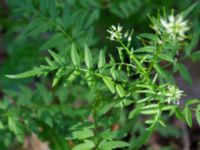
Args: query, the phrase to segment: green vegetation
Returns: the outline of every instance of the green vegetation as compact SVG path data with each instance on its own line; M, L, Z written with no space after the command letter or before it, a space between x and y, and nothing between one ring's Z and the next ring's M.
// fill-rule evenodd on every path
M7 0L10 11L7 19L1 9L1 26L6 32L4 36L5 40L7 57L1 68L1 83L3 95L0 102L0 149L9 149L14 140L22 144L27 135L34 133L44 141L49 141L49 145L52 150L93 150L132 149L152 148L148 142L149 138L155 133L168 137L181 137L181 133L177 127L171 123L172 118L184 121L191 129L194 123L193 114L196 122L200 125L200 100L195 98L182 102L181 98L187 94L179 88L173 76L176 72L192 87L192 78L183 62L186 58L197 62L200 58L200 51L196 50L200 35L199 2L193 3L186 0L182 2L145 0L123 0L64 0ZM175 149L171 145L162 149ZM172 10L173 6L177 10Z

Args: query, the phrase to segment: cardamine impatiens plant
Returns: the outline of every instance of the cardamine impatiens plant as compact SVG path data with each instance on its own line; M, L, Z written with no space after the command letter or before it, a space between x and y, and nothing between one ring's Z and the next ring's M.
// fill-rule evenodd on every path
M138 149L145 144L158 125L166 127L168 123L164 116L172 117L175 116L179 119L186 122L190 128L192 125L192 113L195 112L198 123L200 124L200 103L199 99L192 99L183 104L180 99L187 94L178 87L172 74L177 71L184 72L183 74L188 74L185 67L181 62L183 60L180 54L190 41L192 24L186 17L196 5L196 3L190 6L187 10L179 14L175 14L174 10L168 17L163 9L163 14L158 13L157 17L149 16L152 33L143 33L136 36L142 43L140 48L135 48L133 37L134 37L134 30L125 30L123 26L119 24L111 26L107 31L107 39L111 41L115 46L115 54L117 57L110 54L103 49L99 50L99 55L97 56L93 53L95 48L88 46L88 43L84 43L84 46L80 46L63 27L58 24L55 18L48 23L52 26L50 30L56 29L56 32L63 34L63 38L67 38L71 40L70 44L69 55L63 55L59 54L54 50L49 50L50 58L45 56L46 64L35 67L29 71L15 75L6 75L8 78L15 79L37 76L54 76L52 80L52 86L54 90L58 85L62 85L67 91L71 91L78 85L82 86L85 90L79 91L69 92L67 99L73 99L73 101L68 100L66 108L64 104L57 109L55 114L59 113L60 109L67 111L66 114L70 116L67 120L62 120L63 124L53 126L54 119L59 119L55 116L47 121L47 125L41 125L45 128L56 128L60 130L65 127L66 132L63 132L63 137L68 143L69 149L78 150L109 150L117 148L134 149ZM19 140L23 139L21 132L16 122L19 121L21 125L26 126L26 118L13 118L11 114L8 120L8 125L11 131L15 133ZM137 122L142 122L143 129L138 131L132 127ZM126 139L128 134L133 135L132 142ZM31 106L28 111L37 111L37 107ZM85 92L85 98L79 97L80 92ZM190 77L184 76L185 79L190 82ZM86 98L83 104L78 100ZM34 132L39 132L39 129L34 128ZM76 115L76 121L73 120L73 115ZM37 120L37 115L32 117ZM46 20L48 17L42 16ZM122 128L127 124L126 128ZM49 109L51 109L50 102Z

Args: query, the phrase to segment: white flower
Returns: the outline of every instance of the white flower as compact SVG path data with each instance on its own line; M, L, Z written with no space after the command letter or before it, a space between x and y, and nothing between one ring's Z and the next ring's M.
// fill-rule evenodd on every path
M112 41L120 39L122 39L122 33L121 33L123 28L121 27L123 26L118 25L117 27L113 25L112 25L109 30L106 31L109 33L110 33L110 35L109 39Z
M128 38L128 42L130 42L132 39L130 35Z
M162 25L165 30L170 36L172 40L176 40L183 41L186 37L185 33L189 30L188 23L188 21L184 21L182 16L181 15L173 16L175 15L170 15L166 20L162 18L160 20L161 25Z
M121 27L118 23L118 26L116 26L112 25L107 31L110 35L110 37L108 37L111 41L115 41L122 40L123 38L127 40L128 40L129 44L131 42L133 33L133 31L132 29L129 33L128 29L125 33L122 33L122 28L123 30L122 25Z
M131 42L133 33L133 30L131 30L128 37L128 42Z
M174 22L175 20L175 19L173 15L170 15L168 18L170 22Z
M167 30L169 28L169 24L168 24L167 20L165 20L161 18L160 23L161 21L162 26L166 28Z
M168 92L164 95L166 96L166 100L168 103L172 103L171 102L175 104L179 104L179 101L182 95L183 95L183 91L179 90L176 86L172 85L168 85L167 90L166 92Z

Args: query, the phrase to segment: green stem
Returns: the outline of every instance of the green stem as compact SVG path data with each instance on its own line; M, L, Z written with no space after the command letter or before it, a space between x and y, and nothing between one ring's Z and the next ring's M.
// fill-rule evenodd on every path
M75 42L75 41L68 33L63 30L65 29L63 29L53 21L51 21L51 24L54 26L66 37L73 43L75 43L77 47L78 48L77 44ZM36 11L35 12L36 14L47 20L48 20L50 19L46 16L41 14Z
M138 68L139 72L141 72L143 74L147 81L149 81L149 75L148 74L142 65L137 59L134 54L131 54L131 52L129 50L123 43L119 38L118 41L126 51L127 53L130 57L130 58L134 59L133 60L136 64L139 69Z
M94 121L94 136L95 150L99 149L98 148L99 143L98 138L98 123L95 109L93 113Z
M160 49L159 47L157 52L156 50L156 53L153 57L153 61L151 62L147 72L149 75L150 73L153 68L153 67L155 64L159 54L160 54Z

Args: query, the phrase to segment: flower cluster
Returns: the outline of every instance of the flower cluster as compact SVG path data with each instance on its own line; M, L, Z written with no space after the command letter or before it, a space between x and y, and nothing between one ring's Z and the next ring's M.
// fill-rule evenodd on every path
M106 31L110 33L110 35L109 39L112 41L120 39L122 39L122 28L123 30L122 26L118 25L117 27L113 25L112 25L109 30Z
M175 104L179 104L179 101L182 95L183 95L183 91L180 90L180 89L173 85L168 85L167 90L165 96L166 96L166 100L168 103L172 103L171 102Z
M167 84L166 84L159 90L158 95L158 96L162 96L160 97L164 96L164 101L168 103L169 105L170 103L177 104L178 106L179 102L180 99L182 95L183 97L183 91L180 90L180 89L173 85Z
M160 21L161 24L164 29L165 29L166 33L168 33L171 39L174 40L183 41L186 37L185 33L189 30L188 23L188 21L184 21L182 16L181 15L173 16L175 15L171 15L167 18L169 19L165 19L161 18Z
M120 39L124 38L127 39L129 43L132 39L133 29L129 34L129 31L126 31L123 35L122 31L123 27L118 24L118 26L116 26L112 25L107 31L110 35L109 39L112 41L122 40Z

